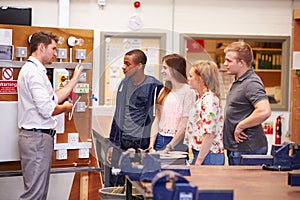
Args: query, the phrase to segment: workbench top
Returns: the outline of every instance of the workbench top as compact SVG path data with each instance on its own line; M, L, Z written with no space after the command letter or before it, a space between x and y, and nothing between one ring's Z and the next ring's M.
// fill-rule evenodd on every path
M262 199L283 200L293 200L300 199L300 187L295 186L293 187L288 185L288 175L289 171L272 171L262 170L262 167L258 166L190 166L191 176L184 177L189 181L190 184L196 185L198 189L209 190L234 190L234 200L258 200ZM148 190L143 194L147 194L147 199L152 196L151 193L151 183L133 183L134 187L142 187L138 189Z

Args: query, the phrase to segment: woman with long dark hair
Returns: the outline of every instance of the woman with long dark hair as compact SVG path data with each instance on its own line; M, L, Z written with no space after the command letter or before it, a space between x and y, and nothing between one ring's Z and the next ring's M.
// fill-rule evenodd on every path
M163 64L161 72L164 82L164 86L159 95L157 99L156 106L156 116L152 125L151 132L150 143L149 148L151 152L164 150L165 153L173 149L183 151L187 151L187 146L183 144L183 139L185 132L188 116L190 110L194 104L196 97L195 93L189 86L187 82L187 76L186 69L187 67L185 58L177 54L171 54L164 56L162 60Z

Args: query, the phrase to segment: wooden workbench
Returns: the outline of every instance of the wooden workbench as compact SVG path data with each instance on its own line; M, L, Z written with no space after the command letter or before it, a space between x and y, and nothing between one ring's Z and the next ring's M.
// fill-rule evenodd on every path
M293 187L288 185L288 171L270 171L262 170L260 166L199 166L201 167L191 166L190 168L191 172L191 176L184 177L192 184L197 185L198 189L209 190L234 190L234 200L258 200L262 199L283 200L293 200L300 199L300 187ZM146 196L146 199L151 199L152 194L151 187L151 183L142 183L132 182L133 187L138 187L138 189L141 193Z

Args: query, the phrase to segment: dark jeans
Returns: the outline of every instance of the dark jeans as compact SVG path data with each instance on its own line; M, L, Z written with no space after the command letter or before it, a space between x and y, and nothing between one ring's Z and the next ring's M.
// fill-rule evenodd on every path
M206 156L203 162L202 161L202 165L224 165L225 161L225 158L224 153L211 153L209 152ZM199 152L199 151L192 149L193 155L194 157L192 163L191 161L191 165L195 165L195 163L197 159Z
M264 147L263 147L255 151L246 152L242 152L232 151L227 150L227 154L229 165L240 165L241 163L241 155L246 155L244 154L250 155L248 154L253 155L253 154L256 155L266 155L268 150L268 147L266 146Z
M157 152L158 151L165 149L166 145L170 143L170 141L174 138L170 136L162 136L162 135L158 133L157 136L154 148ZM183 140L181 140L174 148L175 151L181 151L188 152L188 148L187 145L183 144Z
M173 137L162 136L162 135L158 133L157 136L155 143L154 149L157 151L163 150L166 146L172 139Z

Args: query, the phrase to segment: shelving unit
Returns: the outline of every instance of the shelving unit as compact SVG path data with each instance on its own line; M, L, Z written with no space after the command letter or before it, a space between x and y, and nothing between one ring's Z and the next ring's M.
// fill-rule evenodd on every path
M277 70L281 69L282 52L281 49L263 48L253 48L253 51L255 63L255 69L258 70Z
M275 72L281 72L282 58L282 50L279 48L267 48L255 47L253 48L252 48L254 56L254 68L256 71L260 70L264 71L267 70L271 70ZM216 61L219 65L220 64L224 63L225 59L224 50L224 46L221 47L217 49L216 50Z
M253 52L254 56L254 60L253 67L258 76L262 79L268 95L274 97L277 103L281 103L281 78L282 72L281 68L282 64L282 52L281 43L261 42L247 42L251 45ZM226 40L226 45L223 45L216 49L216 61L220 67L220 71L223 72L224 68L222 64L225 60L224 48L228 45Z

